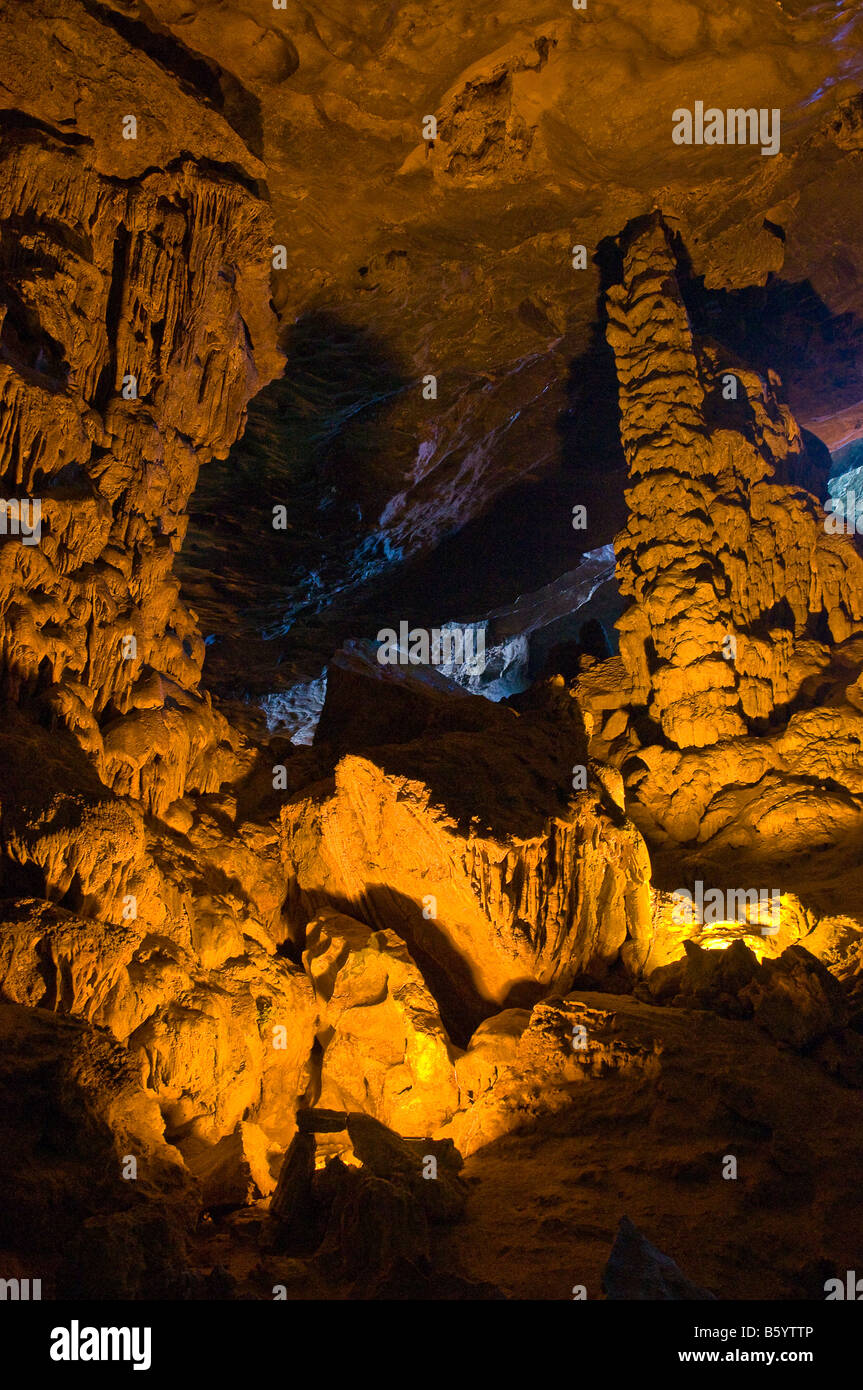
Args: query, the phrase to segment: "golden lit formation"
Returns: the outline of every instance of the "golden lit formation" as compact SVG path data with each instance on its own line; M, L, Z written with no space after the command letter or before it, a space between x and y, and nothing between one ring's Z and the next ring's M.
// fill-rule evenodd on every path
M857 206L863 155L863 10L812 1L458 0L391 6L347 0L12 0L0 9L0 898L0 1300L60 1306L37 1362L122 1361L161 1375L169 1320L209 1304L200 1356L282 1332L242 1332L250 1304L547 1300L597 1304L571 1325L638 1353L661 1330L673 1361L717 1340L725 1360L803 1359L825 1303L863 1296L863 785L863 227ZM638 1303L700 1306L662 1312L640 1338ZM129 1303L106 1328L101 1303Z

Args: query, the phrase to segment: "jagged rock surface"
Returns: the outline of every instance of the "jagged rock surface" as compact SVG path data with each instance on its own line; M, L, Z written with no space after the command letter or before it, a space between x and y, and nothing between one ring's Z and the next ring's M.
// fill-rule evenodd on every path
M595 773L582 793L569 790L573 766L584 757L583 736L572 699L562 692L555 705L560 725L526 707L521 714L464 695L453 705L448 726L433 725L420 739L338 758L332 778L288 800L282 811L283 851L292 912L336 906L380 928L397 930L432 983L445 1015L460 1027L525 994L536 997L554 984L566 988L581 969L604 970L617 959L623 945L650 930L649 863L643 842ZM386 681L369 675L364 700L386 700ZM427 697L420 686L414 702L424 708Z
M368 1114L344 1116L360 1172L336 1161L314 1174L307 1132L295 1139L277 1198L337 1283L366 1279L380 1297L404 1274L419 1296L496 1296L493 1284L445 1278L430 1265L431 1227L459 1217L466 1201L452 1140L474 1156L521 1129L599 1120L600 1152L621 1112L634 1130L650 1111L647 1138L613 1131L619 1172L644 1174L644 1151L660 1135L683 1183L704 1176L708 1160L691 1154L692 1114L711 1145L770 1138L740 1205L764 1206L776 1165L817 1219L795 1236L780 1285L811 1251L843 1256L858 1234L839 1226L843 1195L860 1185L853 1157L839 1172L837 1133L858 1116L861 1057L836 987L801 954L751 970L737 994L768 1034L814 1055L787 1058L749 1024L592 996L499 1011L618 964L637 970L669 949L644 842L625 812L622 774L590 760L574 701L557 681L496 712L428 677L421 695L396 674L371 686L362 659L334 662L318 745L306 759L242 738L198 691L204 642L172 572L200 464L224 457L242 427L247 400L280 370L270 292L271 241L285 237L290 267L273 294L312 379L332 340L369 360L361 389L329 398L341 428L364 401L394 397L408 448L356 469L359 560L371 569L473 517L517 477L540 474L558 454L549 381L586 343L595 281L569 277L572 201L558 185L562 132L583 127L592 158L616 159L621 139L602 111L609 30L556 15L529 35L495 3L474 7L467 69L458 26L418 24L410 7L376 19L337 3L310 25L300 8L255 17L233 4L32 1L26 29L11 5L0 13L5 88L0 126L0 488L42 499L44 535L38 547L4 535L0 549L0 678L17 711L3 710L0 953L3 1106L12 1140L10 1243L40 1243L82 1220L56 1284L89 1297L177 1295L192 1172L200 1205L258 1219L300 1105L358 1106L424 1137L404 1141ZM755 769L758 743L735 736L825 690L845 693L840 712L799 727L811 755L795 792L800 839L816 820L806 778L833 777L835 757L817 758L818 738L852 741L860 708L856 562L850 545L822 541L796 427L771 390L733 362L752 418L724 420L715 390L728 361L688 339L659 239L612 309L624 389L624 438L634 464L670 441L680 462L670 490L645 471L626 565L662 659L658 676L636 621L619 662L588 672L595 751L643 748L626 711L645 702L677 749L645 749L643 768L728 734ZM797 151L774 176L763 166L700 261L713 284L749 285L783 266L785 241L762 214L793 221ZM679 763L666 800L639 781L638 814L673 840L682 821L726 849L742 836L740 810L711 766ZM642 111L671 96L672 58L727 42L713 20L692 26L685 9L609 26L623 41L662 36L659 65L636 92ZM661 513L717 503L734 543L700 531L697 601L679 646L666 620L681 602L680 536L647 534ZM407 360L381 368L382 352L326 315L296 324L318 293L340 308L373 305ZM612 183L577 232L591 245L654 202L654 188ZM817 941L833 965L859 976L859 934L801 909L791 937ZM773 805L795 750L789 745L752 778L745 830L788 827ZM741 624L740 680L693 655L728 615ZM839 790L822 799L832 829L855 833L857 767L848 753ZM816 1161L794 1151L786 1091L826 1149L827 1192L815 1192ZM855 164L857 109L848 107L827 138L833 178ZM432 415L413 388L430 359L429 307L436 312L441 404ZM645 311L665 327L663 371L644 381ZM388 113L380 60L424 79ZM121 1148L149 1167L137 1205L113 1173ZM238 1297L238 1280L219 1268L185 1287L207 1297ZM705 220L671 179L668 219L685 228ZM704 666L707 700L690 709L674 680ZM417 146L418 102L439 111L440 142ZM518 183L539 194L529 216L494 197ZM348 200L332 166L360 168L369 191ZM703 970L684 1001L726 1005ZM436 85L426 45L455 62L447 91ZM253 185L273 175L279 232ZM280 822L269 764L289 762ZM748 507L758 524L751 577L744 564ZM819 47L809 77L828 78L836 61ZM451 1048L440 1014L457 1021L468 1049ZM310 1261L285 1281L319 1289ZM338 212L336 235L321 215L320 188ZM574 765L589 767L587 790L570 795ZM426 1150L441 1163L438 1181L419 1172ZM406 249L391 228L418 216ZM120 127L132 109L139 138L124 142ZM775 80L799 98L806 80ZM632 88L628 59L613 69Z
M644 706L667 739L678 748L701 747L756 731L794 703L806 679L829 665L829 650L817 637L825 629L835 645L845 642L863 627L863 561L850 536L828 534L819 501L801 484L815 479L797 423L777 396L778 379L765 380L715 349L696 343L675 277L676 259L665 224L656 216L626 240L622 284L609 289L607 338L615 354L620 391L621 435L630 471L629 526L616 543L618 577L622 593L633 601L620 620L621 654L632 688L631 704Z
M2 888L7 896L0 912L0 990L4 999L78 1016L106 1029L127 1046L147 1088L157 1097L170 1135L216 1143L248 1118L260 1124L272 1141L285 1145L293 1134L295 1102L307 1085L316 1014L312 985L300 967L277 953L286 935L276 829L251 823L235 828L232 798L208 796L174 806L174 828L146 817L135 801L110 796L68 732L47 730L11 714L0 737L5 769L0 815L3 845Z
M40 504L41 534L36 545L5 531L0 540L0 679L7 698L38 697L80 743L106 785L160 813L187 789L213 792L236 770L237 737L198 689L204 646L193 615L181 600L171 566L187 529L186 507L202 463L226 454L243 426L247 401L281 369L268 293L272 241L268 211L240 166L243 146L224 125L224 139L200 129L200 108L159 67L74 5L81 40L66 48L50 101L34 120L26 113L34 95L33 55L23 52L15 71L4 117L0 164L0 490L5 500ZM138 92L149 77L147 97L126 95L141 138L123 138L122 94L98 112L83 76L100 34L116 67L118 89L137 62ZM7 13L0 24L4 52L17 43L13 17ZM176 114L173 132L152 114L159 101ZM62 112L66 101L78 111L79 131L68 133ZM184 154L184 136L202 157Z
M619 1221L625 1215L697 1285L724 1299L824 1298L827 1275L853 1267L861 1233L856 1191L861 1165L859 1150L847 1144L861 1118L861 1091L827 1075L821 1058L792 1051L750 1020L727 1019L696 1008L657 1008L627 996L580 992L536 1005L526 1028L512 1018L510 1036L521 1030L515 1058L509 1041L497 1076L476 1092L469 1110L447 1129L464 1157L470 1194L464 1223L454 1228L444 1248L470 1279L495 1278L509 1297L572 1300L574 1284L584 1286L589 1300L601 1297L602 1279ZM722 1177L728 1155L737 1160L737 1179Z
M708 951L687 940L684 959L653 972L638 992L647 998L684 1007L712 1008L730 1017L752 1017L777 1040L797 1048L805 1048L829 1034L839 1034L849 1020L848 999L836 977L815 957L801 945L790 946L776 958L760 961L740 938L721 951Z

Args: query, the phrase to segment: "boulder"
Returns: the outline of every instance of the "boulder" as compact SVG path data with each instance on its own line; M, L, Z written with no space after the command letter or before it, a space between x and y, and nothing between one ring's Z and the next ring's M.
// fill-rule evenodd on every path
M303 962L313 982L320 1012L318 1031L323 1047L320 1100L324 1107L346 1110L364 1109L399 1130L430 1132L450 1118L458 1104L458 1089L453 1065L456 1054L444 1029L434 1000L403 942L391 931L374 931L346 916L332 911L321 914L308 925Z
M787 947L778 957L759 960L740 938L723 950L706 950L690 940L684 943L685 959L655 970L638 992L640 997L685 1008L709 1009L727 1017L752 1018L777 1041L799 1049L846 1028L849 1018L849 1003L843 986L823 963L799 944Z
M759 974L759 958L739 937L723 950L707 950L690 941L684 942L685 962L678 989L689 1007L719 1007L726 1003L730 1012L735 1012L735 1005L742 1015L746 1010L746 1000L737 998Z
M315 1171L316 1142L313 1134L300 1132L296 1134L284 1157L279 1173L278 1182L269 1205L269 1243L272 1248L292 1252L314 1246L316 1231L316 1212L313 1194L313 1182Z
M844 1029L849 1020L849 1006L843 987L822 962L799 944L786 948L779 957L759 960L739 938L724 950L704 950L693 942L685 942L686 960L653 972L648 982L648 995L659 1002L670 1002L679 1007L709 1009L729 1017L751 1017L778 1041L802 1049L828 1034Z
M316 1107L299 1110L296 1117L298 1133L303 1134L336 1133L347 1130L347 1112L330 1110Z
M586 1081L622 1075L655 1079L660 1071L659 1050L650 1034L629 1017L632 1001L623 995L618 1009L615 996L587 993L543 1000L530 1011L510 1010L484 1022L471 1040L464 1056L457 1063L462 1098L460 1111L439 1133L452 1139L461 1155L470 1156L508 1134L533 1124L539 1116L567 1110L573 1105L573 1089Z
M804 1048L833 1031L843 1029L848 1021L848 1006L842 987L825 966L802 946L797 945L788 948L776 961L764 961L757 975L741 992L752 1004L754 1020L777 1040L796 1048Z
M326 1234L316 1259L329 1278L349 1282L361 1280L364 1285L374 1284L399 1258L413 1261L429 1257L428 1222L422 1206L403 1185L385 1180L369 1172L354 1169L347 1172L340 1191L332 1205Z
M348 1116L348 1132L355 1155L367 1171L401 1184L421 1207L431 1223L445 1223L457 1220L463 1214L467 1191L459 1175L463 1161L451 1137L440 1139L404 1139L368 1115L354 1114Z
M315 736L315 745L326 745L341 752L388 743L406 743L429 733L483 731L505 720L505 711L471 696L465 689L432 667L384 665L378 661L375 647L369 642L349 641L331 658L327 668L326 696Z
M675 1300L716 1300L714 1294L696 1285L685 1276L672 1259L654 1247L634 1225L626 1215L620 1221L614 1244L603 1274L602 1287L608 1300L670 1301Z

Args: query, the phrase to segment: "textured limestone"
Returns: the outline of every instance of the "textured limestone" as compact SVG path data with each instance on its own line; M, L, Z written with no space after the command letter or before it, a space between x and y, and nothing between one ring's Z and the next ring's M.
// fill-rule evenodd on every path
M307 1067L314 1035L314 1004L310 984L301 971L246 939L240 952L213 971L203 967L191 947L172 937L170 923L153 932L143 923L113 926L75 917L59 907L22 899L0 923L0 986L6 999L77 1016L108 1030L126 1046L143 1084L157 1098L168 1131L175 1139L190 1135L211 1144L231 1134L240 1121L251 1118L277 1143L286 1144L294 1129L293 1108L308 1082Z
M816 484L797 423L778 399L775 375L765 380L717 350L696 342L675 278L676 258L666 226L655 216L625 238L623 282L608 291L608 342L614 351L620 391L621 435L630 473L628 527L616 543L618 580L630 605L619 622L622 658L632 686L632 704L644 706L669 742L681 748L708 746L762 728L794 703L813 667L828 665L828 653L817 635L827 631L833 643L843 643L863 627L863 562L850 537L827 534L824 513L806 485Z
M509 1297L572 1300L574 1283L586 1286L588 1300L601 1297L602 1277L621 1217L628 1218L698 1286L725 1298L824 1300L824 1279L853 1266L862 1223L854 1193L860 1180L861 1151L848 1140L861 1121L861 1092L827 1075L820 1059L791 1051L751 1021L727 1019L696 1008L657 1008L625 996L582 992L536 1007L520 1066L508 1070L475 1102L464 1119L464 1134L453 1132L470 1190L465 1223L455 1228L448 1249L470 1279L496 1278ZM737 1156L737 1182L723 1179L724 1155ZM581 1025L588 1045L579 1053L572 1048L572 1028Z
M684 942L685 958L653 971L638 992L658 1002L671 1002L678 1007L711 1008L729 1017L752 1018L776 1040L797 1048L805 1048L829 1034L840 1035L849 1020L848 998L842 986L825 965L798 943L788 947L776 958L759 961L751 949L739 938L724 950L705 950L692 941Z
M374 931L341 914L326 911L308 925L303 963L312 981L320 1011L317 1033L324 1049L321 1074L320 1106L343 1110L365 1111L401 1133L429 1133L450 1118L459 1103L454 1066L455 1052L440 1021L437 1005L401 939L392 931Z
M203 620L228 638L210 653L208 680L233 693L239 668L266 694L285 680L285 662L297 658L282 579L290 568L292 599L314 569L325 586L309 585L310 608L398 555L429 551L456 528L480 517L515 484L525 507L513 548L530 555L524 593L559 543L562 574L576 559L567 531L570 475L560 461L601 474L604 486L589 509L588 549L610 542L618 527L624 475L616 437L609 355L593 341L604 244L629 219L660 205L685 244L696 275L718 290L731 324L769 330L781 357L765 356L783 375L802 424L823 432L860 398L861 225L846 207L859 153L838 146L828 124L860 72L860 16L809 5L805 13L765 0L735 10L733 24L706 4L603 1L607 22L554 0L439 0L421 19L410 4L394 11L330 0L311 25L300 0L278 10L247 0L191 0L185 4L122 2L152 28L156 16L178 44L242 83L250 102L249 138L264 162L288 269L274 275L274 298L293 348L295 375L253 403L253 424L230 466L202 476L209 502L190 521L194 548L181 561ZM765 160L756 148L681 147L671 144L671 111L690 102L695 71L717 106L782 108L782 157ZM256 542L240 555L219 526L218 507L241 470L257 510ZM294 501L292 528L260 553L270 503ZM286 413L302 436L322 442L311 466L304 450L287 455L280 436ZM307 513L297 467L326 482L327 511ZM286 44L297 53L296 70L268 76L257 62ZM262 643L254 626L263 602L280 637ZM434 406L422 397L422 375L434 369L440 386ZM572 269L572 245L586 247L586 270ZM426 115L437 119L437 139L422 138ZM863 419L859 404L848 430L859 435ZM557 474L561 487L546 493L541 483ZM230 575L230 586L212 584L213 571ZM496 516L481 533L494 546Z
M461 1028L524 994L535 998L554 984L566 988L580 969L603 970L616 960L622 945L650 930L649 863L643 842L598 778L591 774L587 791L571 793L571 769L585 749L571 698L551 692L560 721L556 728L544 696L520 714L466 696L455 703L466 730L431 731L417 740L338 758L332 779L290 798L282 810L283 853L292 912L334 905L381 929L391 929L401 935L434 990L446 1019ZM373 705L378 696L370 679L364 699ZM485 731L477 731L476 718L486 720Z
M214 794L249 771L255 755L198 688L205 645L171 571L186 530L186 508L201 465L226 454L244 426L247 401L283 367L269 295L272 237L269 209L253 189L262 167L196 84L206 81L206 65L182 64L180 50L139 44L144 31L103 9L36 0L30 45L9 6L0 17L0 44L7 62L0 156L0 494L40 501L41 535L32 547L11 533L0 538L0 684L17 709L4 718L3 884L18 899L2 915L3 997L88 1020L117 1038L212 1200L268 1187L264 1145L289 1141L314 1039L313 991L299 968L276 954L284 935L276 835L257 825L235 832L236 802ZM122 138L126 114L136 116L136 139Z
M282 1146L292 1137L296 1102L308 1083L307 1067L314 1040L316 1010L311 984L299 966L278 953L287 931L281 913L284 896L276 830L254 823L235 824L229 798L211 796L189 800L173 818L181 831L149 820L133 801L110 796L68 732L49 732L10 714L0 739L6 775L0 803L4 905L0 918L0 987L6 999L87 1018L127 1045L147 1084L155 1091L172 1135L193 1128L197 1137L212 1143L232 1133L239 1122L251 1118Z
M681 1112L712 1104L691 1053L722 1083L742 1037L766 1072L777 1062L760 1031L596 996L494 1012L461 1050L451 1046L441 1013L467 1036L478 1016L618 965L643 969L684 946L652 899L643 827L669 847L694 836L721 860L748 842L850 841L858 831L859 594L853 548L813 538L812 474L777 386L688 336L661 242L630 248L629 279L610 309L636 504L620 564L638 604L619 660L585 670L579 693L602 766L589 756L575 702L559 681L495 712L427 677L422 693L349 659L334 663L317 747L304 759L240 736L199 690L204 644L173 571L199 466L228 454L251 396L279 371L269 273L271 241L285 237L291 266L274 291L287 324L320 292L349 317L367 312L407 356L384 391L373 365L367 390L398 394L405 450L382 459L357 511L366 528L383 485L385 543L421 548L558 453L549 380L584 342L595 286L592 271L574 291L568 269L572 199L560 196L560 168L581 189L583 155L619 169L577 233L591 245L655 199L616 159L626 144L600 111L611 45L660 44L634 90L628 58L611 62L611 78L635 93L622 118L632 135L671 96L669 59L724 40L678 7L596 26L556 15L525 32L519 7L474 6L468 32L405 8L378 16L336 0L318 16L181 0L33 1L31 30L10 5L0 15L4 75L0 141L0 491L42 499L41 544L0 544L0 679L10 704L0 733L0 981L7 1015L3 1110L11 1113L20 1080L33 1115L14 1131L13 1244L58 1213L79 1223L60 1284L95 1297L177 1293L182 1220L166 1208L114 1205L106 1174L123 1147L144 1159L155 1198L187 1188L180 1152L208 1209L252 1203L269 1192L299 1104L341 1106L361 1171L312 1174L306 1135L299 1139L301 1208L337 1281L382 1277L377 1296L405 1275L419 1296L433 1296L429 1224L460 1214L467 1191L449 1169L454 1134L474 1153L520 1126L590 1111L600 1087L606 1136L628 1084L659 1107L657 1075ZM810 1129L836 1137L838 1085L816 1099L820 1065L854 1087L861 1065L838 986L801 953L730 982L769 1035L819 1052L807 1071L776 1065L790 1092L798 1080ZM702 257L711 284L760 282L783 265L785 242L762 217L792 217L787 185L762 169ZM818 943L855 986L860 936L796 901L788 937ZM442 405L418 430L413 379L429 361L429 305L435 308ZM742 1123L778 1131L781 1105L730 1086L721 1099ZM737 668L697 656L731 616L741 643ZM731 364L746 398L726 420L716 387ZM631 706L644 706L673 746L645 745ZM439 112L435 149L415 143L422 105ZM850 109L832 138L853 161L859 121ZM750 736L795 701L806 705L769 741ZM57 1116L73 1155L41 1162ZM724 197L721 177L690 215L702 227ZM219 1272L197 1287L206 1296L236 1296L236 1280ZM270 768L276 757L290 763L280 822ZM418 1174L426 1146L442 1163L440 1186ZM829 1208L811 1240L840 1249ZM439 1126L448 1136L402 1142L373 1117L418 1137ZM272 181L279 232L253 181ZM790 1144L775 1143L771 1159L796 1174ZM139 138L123 143L119 126L133 109ZM100 1203L64 1212L77 1187ZM420 217L408 249L391 230ZM757 8L773 42L786 22ZM833 67L816 44L812 83ZM588 769L587 789L571 795L574 765ZM716 1002L696 967L696 1002ZM761 1203L770 1172L745 1193ZM682 192L666 189L679 227Z
M157 1101L141 1084L123 1049L102 1031L78 1019L60 1017L45 1010L5 1003L0 1006L0 1115L3 1132L0 1179L5 1197L0 1225L0 1248L20 1251L28 1263L24 1275L43 1279L43 1297L80 1297L119 1280L127 1297L174 1296L184 1240L194 1211L195 1191L177 1150L165 1142ZM122 1275L113 1261L91 1241L94 1221L104 1230L125 1231ZM152 1233L159 1229L161 1253L153 1248Z
M660 1046L629 1031L623 1017L610 1008L608 996L571 995L563 999L553 997L534 1006L533 1010L507 1010L479 1026L457 1068L462 1096L461 1110L440 1133L454 1142L459 1152L467 1157L514 1130L523 1129L543 1114L552 1114L572 1103L574 1084L615 1075L637 1075L654 1080L659 1074Z
M710 748L679 750L652 743L642 746L627 733L615 740L609 754L625 768L627 812L650 844L654 883L652 940L630 954L630 964L647 970L675 959L683 938L694 934L685 925L675 924L670 893L683 886L691 893L697 880L726 892L749 890L777 891L781 897L780 932L761 939L759 950L771 956L798 940L843 975L854 975L863 920L859 907L863 875L856 849L863 820L860 774L861 715L846 699L848 683L857 680L856 658L851 670L816 692L825 705L796 711L784 727L769 735L724 740ZM758 941L761 926L740 924L706 930L706 937L730 939L741 931Z
M114 138L116 168L103 173L91 141L7 111L0 157L0 487L3 498L38 500L42 520L38 545L7 534L0 545L0 677L5 695L17 700L38 698L77 739L108 786L160 813L188 788L212 792L236 770L237 736L197 691L204 644L171 570L186 529L185 510L201 464L227 452L243 425L247 400L280 369L274 319L267 306L271 238L265 205L250 192L242 173L160 149L164 162L122 178L124 151L119 115Z
M313 1180L315 1168L316 1141L313 1134L299 1131L294 1137L284 1156L268 1211L269 1239L276 1248L290 1249L296 1247L300 1248L309 1243L315 1229L315 1213L313 1197Z
M818 499L824 481L770 370L762 376L694 331L683 297L678 246L660 215L633 224L622 239L622 281L608 293L608 339L615 355L619 383L622 437L630 470L630 521L617 542L618 575L629 606L620 620L620 656L602 662L583 657L574 688L590 738L590 755L622 770L626 810L651 847L654 884L652 931L626 950L627 965L649 971L678 959L685 937L713 947L741 937L769 957L817 933L817 950L850 975L860 929L858 841L863 819L860 770L863 565L854 537L830 534ZM781 894L781 932L762 939L758 923L728 922L701 935L673 922L668 892L698 882L730 892L753 889Z

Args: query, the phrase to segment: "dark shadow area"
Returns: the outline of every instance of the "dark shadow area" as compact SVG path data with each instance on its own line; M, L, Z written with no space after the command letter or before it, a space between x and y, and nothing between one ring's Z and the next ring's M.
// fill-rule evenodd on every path
M15 275L20 274L23 267L0 269L0 295L5 313L0 334L0 349L15 363L49 379L55 389L62 390L68 378L69 368L62 346L47 331L40 322L36 311L22 299L14 284ZM50 269L44 263L37 268L42 272Z
M863 322L851 312L833 314L808 280L794 283L770 274L765 285L735 290L705 288L703 277L694 277L688 257L682 256L679 283L695 335L714 339L765 377L770 368L779 374L782 384L779 398L788 403L794 413L809 419L838 412L859 400L863 378ZM823 444L819 441L811 446L823 465Z
M345 660L341 656L331 663L326 700L315 739L315 751L328 758L327 771L344 755L366 753L383 773L428 787L430 806L444 808L459 834L488 834L505 843L511 837L527 841L543 834L552 817L566 814L571 798L571 767L587 762L587 737L579 711L565 696L558 701L543 691L527 691L508 702L495 703L453 687L429 667L380 667L371 653L363 667L356 649Z
M8 108L0 111L0 132L6 137L25 132L38 132L43 135L48 135L54 140L72 146L93 145L93 138L73 132L62 131L36 117L15 108Z
M612 474L626 474L626 462L620 439L620 422L617 379L614 354L606 339L607 321L606 295L612 285L620 283L623 273L622 256L616 238L606 237L598 245L593 260L599 271L599 284L596 303L596 316L591 327L589 348L585 354L572 361L565 389L567 404L558 421L560 441L561 466L565 472Z
M189 535L177 565L189 603L200 616L209 647L204 680L222 698L242 699L317 677L333 652L349 637L373 637L380 628L402 620L428 627L447 620L475 622L576 570L584 553L608 545L625 522L624 469L617 432L617 399L613 360L598 342L585 359L573 360L568 418L561 426L560 464L544 476L508 486L487 508L422 556L404 562L375 528L378 516L398 487L393 465L400 462L412 417L392 413L403 393L417 384L381 341L331 314L319 311L297 321L285 344L289 359L284 377L251 402L247 432L228 460L205 468L191 503ZM533 673L543 668L551 644L578 636L580 621L563 625L530 661ZM602 423L573 430L575 414L594 417L593 394L603 403ZM287 507L286 531L272 531L272 508ZM574 507L586 508L586 526L574 525ZM611 594L608 628L617 615Z
M215 64L192 52L180 43L149 14L150 25L94 0L81 0L83 8L97 22L112 29L133 48L143 53L177 80L184 89L218 107L220 98L219 79Z
M577 480L561 469L540 480L511 487L483 514L440 542L432 553L402 567L392 586L399 594L400 613L414 622L434 613L439 617L455 616L474 622L498 607L537 590L577 567L583 553L611 542L625 512L620 484L620 507L608 498L608 480L585 468ZM588 513L586 530L573 529L573 506L584 505Z
M238 696L273 689L273 668L289 658L292 672L317 671L341 639L320 636L327 623L317 615L350 585L360 584L388 562L386 554L370 540L370 523L381 503L381 478L389 444L388 419L394 399L412 382L407 371L378 337L327 312L312 312L293 324L282 344L288 358L284 376L267 387L251 402L245 435L226 460L215 461L203 470L190 505L190 530L177 564L185 594L199 615L209 649L205 677L220 694Z
M293 325L284 344L289 358L284 377L251 402L247 433L228 460L205 468L193 499L189 536L177 564L188 600L200 617L209 647L204 681L219 697L237 700L268 694L317 679L333 653L349 638L370 636L400 620L428 628L445 621L477 622L499 614L488 634L494 641L526 635L526 679L548 670L557 656L570 670L586 622L600 626L605 650L616 650L615 622L623 607L613 579L565 616L555 612L554 584L576 571L585 553L609 545L626 524L626 465L620 441L618 395L614 356L606 341L606 294L623 274L619 239L605 238L594 257L599 273L596 314L587 351L571 361L558 423L559 465L543 476L510 485L483 511L417 558L403 562L376 527L382 508L398 489L399 468L413 417L403 394L417 382L380 339L328 312L310 312ZM762 290L705 292L678 237L681 280L696 335L707 331L729 351L766 373L793 306L800 321L828 323L829 313L808 288L773 283ZM787 479L821 492L826 484L828 451L810 435L803 476ZM744 399L734 418L734 402L715 402L718 422L751 433L751 409ZM285 507L285 530L273 530L273 507ZM538 626L524 612L548 604ZM585 525L574 525L576 506L586 509Z
M0 1216L0 1245L6 1253L20 1253L22 1272L42 1278L44 1298L160 1298L177 1296L184 1257L184 1209L170 1206L172 1194L180 1196L181 1182L164 1167L149 1172L146 1184L117 1181L123 1160L117 1145L118 1132L108 1127L112 1104L99 1089L108 1075L115 1091L134 1095L134 1072L107 1033L61 1013L4 1003L0 1005L0 1124L4 1137L0 1159L0 1181L5 1197Z

